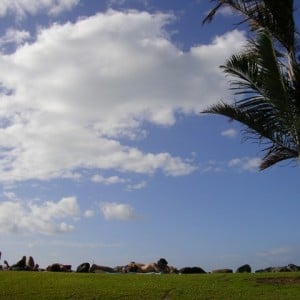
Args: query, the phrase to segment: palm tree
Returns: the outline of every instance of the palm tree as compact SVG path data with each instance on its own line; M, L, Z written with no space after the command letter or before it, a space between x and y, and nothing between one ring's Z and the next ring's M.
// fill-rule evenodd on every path
M243 52L231 56L221 68L230 77L231 89L236 97L233 103L227 103L221 102L206 109L203 113L211 113L226 116L233 120L238 121L245 126L244 134L246 139L253 138L260 143L265 144L264 153L260 167L261 171L281 161L288 159L296 159L300 157L300 67L296 43L298 35L295 28L293 0L211 0L217 3L204 20L203 23L210 22L222 6L228 6L242 15L245 19L240 23L247 22L253 34L248 41L247 46Z

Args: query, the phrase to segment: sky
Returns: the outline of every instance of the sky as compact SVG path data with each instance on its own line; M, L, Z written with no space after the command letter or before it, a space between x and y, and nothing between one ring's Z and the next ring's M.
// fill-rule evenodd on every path
M71 264L74 270L82 261L110 266L124 265L131 261L150 262L165 256L169 263L179 268L186 266L199 266L208 271L219 268L235 268L247 263L255 269L292 263L300 265L299 198L299 166L297 162L284 162L264 171L258 170L263 147L249 141L244 142L240 125L219 116L200 114L204 109L220 100L232 102L228 81L219 67L230 55L243 49L247 35L247 28L234 25L241 19L230 10L221 10L212 23L202 26L201 21L213 5L207 0L172 1L150 0L12 0L0 2L0 243L2 258L13 264L24 255L31 255L42 268L53 263Z

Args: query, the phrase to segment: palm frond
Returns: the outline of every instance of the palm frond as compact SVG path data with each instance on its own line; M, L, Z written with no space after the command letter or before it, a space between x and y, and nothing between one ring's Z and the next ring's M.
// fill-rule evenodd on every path
M262 161L260 165L260 169L263 170L272 166L277 163L282 161L291 159L295 159L298 157L298 153L295 151L289 149L283 148L275 148L277 149L272 148L262 159Z
M222 0L213 0L210 2L217 2L216 6L209 12L207 16L203 19L202 24L211 22L222 6L226 6L231 8L241 14L245 19L240 23L248 22L252 30L255 31L262 28L267 28L272 34L289 52L295 48L295 26L293 16L294 9L293 6L293 0Z
M296 108L290 100L290 90L291 92L290 82L285 74L282 70L278 61L272 42L271 37L268 32L262 31L256 44L256 56L247 54L234 55L228 60L224 66L221 66L226 74L230 76L231 89L236 96L240 96L240 99L236 101L239 108L245 111L249 110L264 109L273 110L273 113L276 114L276 118L281 119L281 123L286 124L290 124L294 121Z
M292 136L289 136L288 132L281 132L282 126L278 122L277 118L263 110L250 111L244 111L235 106L221 102L203 111L203 113L210 113L222 115L239 122L245 126L244 132L246 139L255 139L260 143L262 140L267 141L268 146L263 150L267 154L263 157L260 169L262 170L280 161L293 158L297 158L299 155L299 151L297 151L296 143Z
M277 58L273 45L271 36L267 30L265 30L260 32L257 43L257 47L258 55L257 64L259 65L260 73L259 79L262 83L263 95L277 107L280 111L287 112L289 100L287 95L285 75L281 70Z
M245 132L247 132L249 139L251 135L251 137L256 137L258 141L263 139L262 138L268 139L271 143L276 141L276 136L281 132L281 128L274 117L272 111L269 107L263 110L248 110L242 109L236 106L228 104L222 102L211 106L207 109L202 112L222 115L228 117L229 119L237 121L241 123L246 126Z
M247 22L254 33L252 39L248 39L247 47L242 53L233 55L221 67L230 81L230 88L235 96L234 104L219 103L208 108L203 112L223 115L244 125L245 138L255 139L260 143L268 146L262 150L265 152L260 168L264 169L284 160L300 157L300 66L296 42L297 33L295 29L293 14L294 0L210 0L216 3L214 7L203 21L203 23L210 22L222 6L229 7L241 14L244 18L242 22Z

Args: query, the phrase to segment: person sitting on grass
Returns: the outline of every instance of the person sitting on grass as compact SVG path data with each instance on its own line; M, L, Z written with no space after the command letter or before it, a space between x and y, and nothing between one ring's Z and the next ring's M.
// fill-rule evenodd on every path
M92 265L89 270L90 273L102 272L113 273L125 273L129 272L127 266L117 266L112 268L112 267L102 265L92 264Z
M54 264L47 266L46 271L53 272L70 272L72 271L72 267L71 265L67 265L58 263L54 263Z
M142 273L148 273L152 272L159 273L178 273L178 272L176 268L172 266L168 266L168 263L166 259L164 258L160 258L156 263L154 262L146 264L132 262L127 265L130 273L130 270L136 270L133 272Z

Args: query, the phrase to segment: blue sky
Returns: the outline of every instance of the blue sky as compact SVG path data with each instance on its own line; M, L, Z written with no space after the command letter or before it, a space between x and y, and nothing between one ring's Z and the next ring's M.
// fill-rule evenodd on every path
M201 21L211 6L209 1L110 0L105 1L73 0L28 1L16 0L0 3L0 80L1 84L0 105L0 184L0 241L3 258L13 263L23 255L32 255L42 267L57 262L72 264L73 268L85 261L112 266L125 264L131 261L150 262L164 256L175 267L199 266L208 271L217 268L235 268L248 262L254 269L291 263L300 264L300 256L298 163L284 163L262 172L257 169L262 148L250 142L241 143L240 125L217 116L200 115L199 111L220 100L231 101L227 80L218 67L232 54L242 49L246 39L245 28L232 26L239 19L229 11L223 10L210 25L201 26Z

